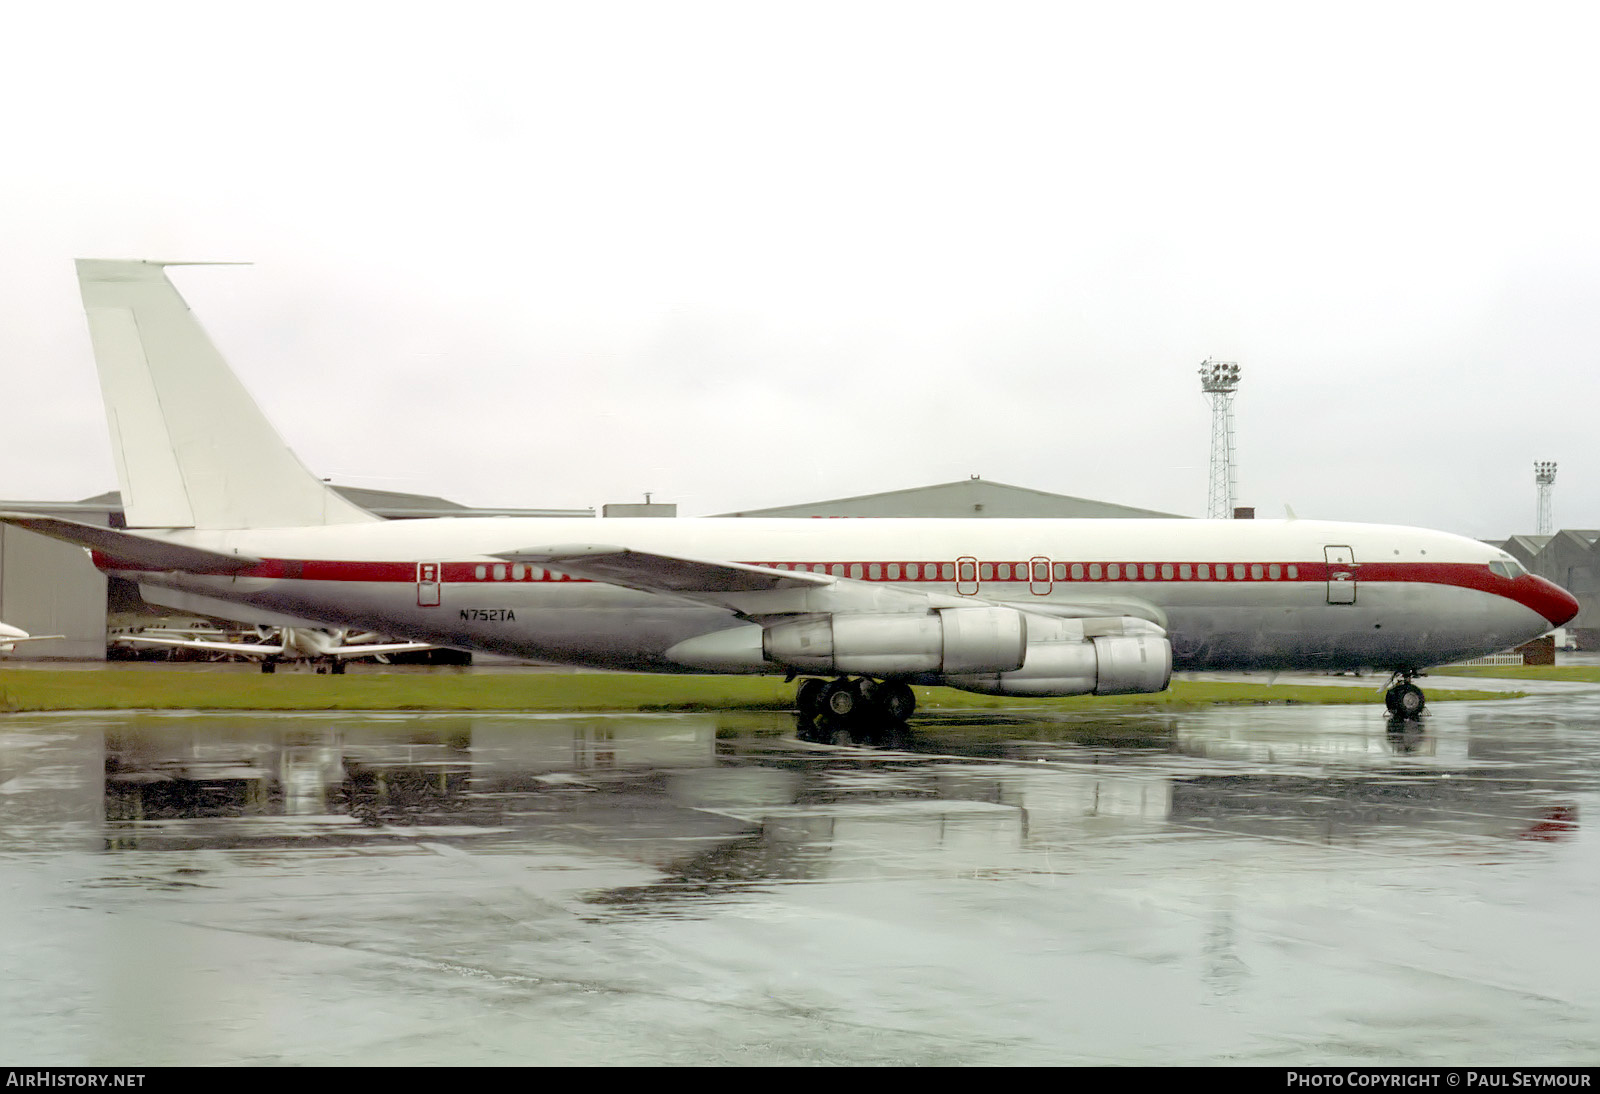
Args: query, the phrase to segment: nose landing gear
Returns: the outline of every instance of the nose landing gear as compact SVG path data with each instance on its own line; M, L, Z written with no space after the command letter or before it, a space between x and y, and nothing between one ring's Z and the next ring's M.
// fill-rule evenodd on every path
M1401 671L1394 674L1385 693L1385 704L1390 713L1398 718L1413 719L1418 717L1424 708L1426 699L1423 691L1412 682L1417 673Z

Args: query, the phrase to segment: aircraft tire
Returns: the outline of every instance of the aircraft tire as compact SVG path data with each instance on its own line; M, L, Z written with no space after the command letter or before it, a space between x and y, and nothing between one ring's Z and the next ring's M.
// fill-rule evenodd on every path
M878 685L873 689L872 697L875 704L884 715L895 722L904 723L911 717L916 707L915 695L909 686L899 681L888 681Z
M844 678L840 678L825 683L819 695L819 706L822 714L841 720L848 720L856 714L862 705L863 696L858 683Z
M1425 696L1421 689L1412 683L1406 682L1389 689L1385 697L1386 705L1390 712L1404 718L1416 718L1425 707Z
M271 674L276 673L277 665L274 661L268 660L263 660L260 664L260 672L264 674Z
M801 680L796 693L796 709L801 718L816 718L822 711L821 694L826 684L822 679L811 677Z

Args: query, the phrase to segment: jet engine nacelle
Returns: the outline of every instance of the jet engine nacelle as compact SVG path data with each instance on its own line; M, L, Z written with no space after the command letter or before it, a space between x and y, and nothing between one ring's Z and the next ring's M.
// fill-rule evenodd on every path
M1170 641L1162 630L1141 620L1124 620L1122 630L1129 633L1096 635L1078 640L1037 641L1028 645L1025 662L1021 670L946 676L943 683L962 690L994 695L1050 697L1090 694L1105 695L1161 692L1170 684L1172 660Z
M771 626L763 631L763 656L768 660L800 671L894 677L928 674L1009 673L1024 667L1028 642L1027 622L1022 614L1006 607L947 608L924 614L837 614Z

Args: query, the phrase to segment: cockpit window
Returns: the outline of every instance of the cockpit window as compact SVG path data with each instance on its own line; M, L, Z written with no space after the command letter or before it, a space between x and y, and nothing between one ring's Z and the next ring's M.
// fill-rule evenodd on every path
M1498 576L1513 579L1526 573L1525 569L1517 562L1511 559L1497 559L1489 563L1490 570Z

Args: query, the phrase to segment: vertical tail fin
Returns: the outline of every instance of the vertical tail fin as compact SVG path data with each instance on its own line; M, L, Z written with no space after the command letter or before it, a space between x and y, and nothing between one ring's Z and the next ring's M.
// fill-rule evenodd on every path
M95 354L127 520L129 527L246 528L354 523L379 519L340 496L308 471L282 440L222 358L163 271L171 263L79 259L77 270Z

